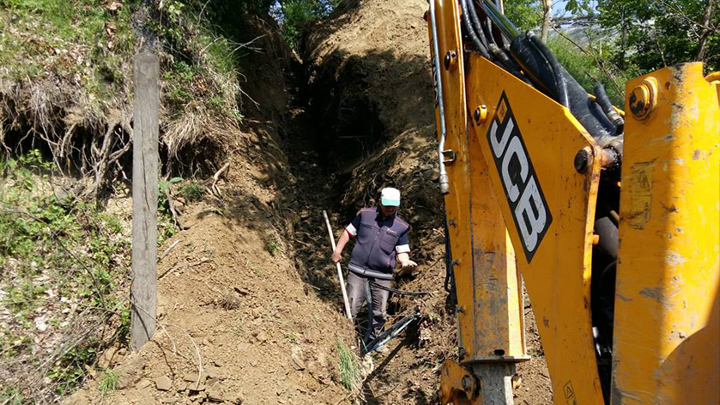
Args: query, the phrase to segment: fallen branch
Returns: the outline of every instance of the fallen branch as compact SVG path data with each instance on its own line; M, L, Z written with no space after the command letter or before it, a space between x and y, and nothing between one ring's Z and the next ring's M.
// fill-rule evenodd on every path
M158 260L158 264L176 245L180 243L180 241L182 240L178 239L169 247L161 254Z

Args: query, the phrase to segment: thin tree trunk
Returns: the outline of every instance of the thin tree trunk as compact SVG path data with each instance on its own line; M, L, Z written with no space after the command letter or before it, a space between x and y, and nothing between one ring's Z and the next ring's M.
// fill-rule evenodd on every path
M710 34L714 29L710 26L710 22L712 14L713 3L718 0L707 0L707 4L705 10L703 20L703 31L700 37L699 42L699 47L697 55L696 60L700 61L704 60L706 48L706 44Z
M619 61L620 67L623 71L626 67L626 53L627 43L628 29L624 7L621 10L621 57Z
M543 42L547 42L549 29L552 21L551 11L553 0L542 0L543 14L543 20L541 32L541 39Z

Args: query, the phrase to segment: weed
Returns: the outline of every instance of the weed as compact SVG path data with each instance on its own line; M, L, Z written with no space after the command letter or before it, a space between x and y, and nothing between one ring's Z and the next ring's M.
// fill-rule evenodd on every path
M203 188L199 183L194 181L190 181L189 183L184 185L180 187L180 192L186 201L190 202L197 201L201 200L203 196Z
M266 249L273 257L278 250L278 245L277 240L273 237L268 241L266 243Z
M99 387L102 398L108 393L115 392L119 378L119 376L117 372L113 370L106 370L104 373L102 378L99 382Z
M342 383L346 389L353 391L356 388L361 378L360 372L361 373L357 358L353 352L338 338L336 338L336 345L338 350L339 360L339 367Z
M24 398L19 388L17 387L10 387L12 388L7 388L5 392L0 395L0 403L10 405L20 405L24 403Z

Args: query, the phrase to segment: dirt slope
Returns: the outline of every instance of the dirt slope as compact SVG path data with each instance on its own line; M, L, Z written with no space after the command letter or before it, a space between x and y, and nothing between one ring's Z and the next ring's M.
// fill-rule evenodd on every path
M338 369L337 339L352 345L349 323L332 304L319 298L316 288L303 283L292 258L294 249L288 242L299 216L291 210L298 181L289 170L282 137L286 136L289 116L284 110L289 99L283 76L289 71L290 53L275 33L276 27L266 21L254 22L259 35L264 34L262 53L253 56L252 67L244 71L249 83L244 90L262 107L255 112L251 110L236 140L229 167L217 184L220 193L206 194L203 202L185 207L178 200L183 225L187 228L166 242L158 252L173 247L159 263L158 318L160 326L154 338L137 353L128 353L123 349L106 351L97 368L113 369L119 376L118 389L103 396L98 385L104 377L98 370L80 391L66 400L67 404L111 403L116 404L190 403L215 402L254 404L287 403L338 403L349 394L341 384ZM324 269L332 272L326 261Z

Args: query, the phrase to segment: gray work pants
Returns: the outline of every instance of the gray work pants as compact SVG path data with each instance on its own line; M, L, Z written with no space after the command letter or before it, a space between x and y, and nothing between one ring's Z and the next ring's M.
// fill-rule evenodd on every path
M365 283L369 281L373 281L377 284L386 287L391 287L391 280L384 280L364 277L349 271L347 279L347 292L352 315L354 319L366 301L365 290ZM373 339L381 333L386 320L386 311L389 292L375 287L370 286L371 292L373 312L372 323L373 329L370 335L370 339Z

